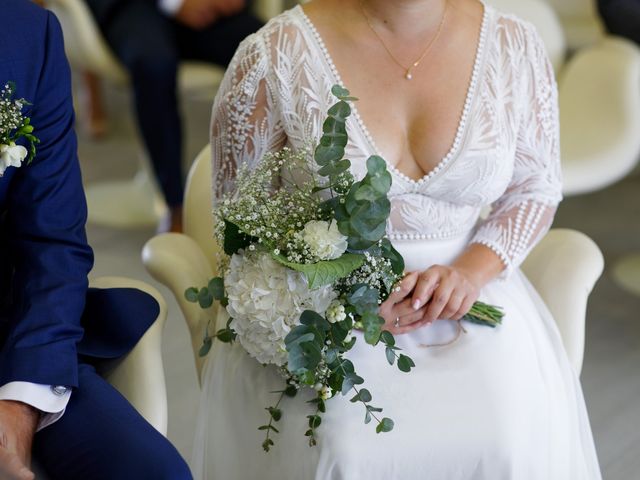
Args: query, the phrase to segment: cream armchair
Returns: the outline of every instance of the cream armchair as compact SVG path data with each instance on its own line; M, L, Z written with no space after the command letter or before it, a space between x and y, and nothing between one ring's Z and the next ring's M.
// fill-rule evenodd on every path
M565 30L568 44L570 49L574 50L597 42L603 35L605 31L598 15L595 0L545 0L548 4L552 6L557 13Z
M591 46L580 49L567 62L566 57L567 49L561 24L552 8L542 0L488 0L502 11L513 13L531 22L536 26L544 41L557 74L559 89L562 167L564 179L564 194L571 195L586 193L601 189L623 178L634 168L640 155L640 51L631 41L607 35Z
M148 161L145 155L141 153L139 170L133 179L95 183L86 187L89 220L95 223L116 227L155 226L166 212L166 206L156 184ZM72 66L91 72L117 85L126 86L129 80L126 72L109 48L84 1L85 0L46 0L47 7L54 12L60 21L64 32L66 52ZM180 68L178 81L181 91L189 96L212 102L215 92L224 72L221 68L200 62L184 62ZM257 0L254 4L254 9L259 16L266 20L283 11L283 0Z
M209 147L206 147L195 160L188 177L184 207L185 234L161 234L148 241L142 252L143 261L150 274L173 292L190 329L198 371L200 373L203 361L197 354L201 344L206 323L214 311L205 312L196 304L186 302L184 292L188 287L205 285L216 271L215 254L217 248L212 237L213 225L210 211L211 199L211 171ZM604 266L602 254L594 242L584 235L572 230L557 229L550 231L530 255L523 266L523 270L547 304L558 324L569 357L577 372L581 370L583 356L587 299Z
M145 292L152 296L158 303L160 307L158 317L132 350L123 358L100 369L101 375L121 393L151 425L165 436L167 432L167 398L163 364L161 352L162 334L167 315L167 305L161 294L147 283L141 281L120 277L99 277L90 282L90 287L103 288L134 288Z

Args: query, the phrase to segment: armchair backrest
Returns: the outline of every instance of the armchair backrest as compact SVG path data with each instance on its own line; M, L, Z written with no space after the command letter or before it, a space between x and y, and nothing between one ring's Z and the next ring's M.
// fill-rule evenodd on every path
M183 210L184 220L184 233L193 239L200 247L207 258L214 272L218 269L216 259L217 246L213 236L212 191L211 147L207 144L198 155L190 169L186 184Z
M560 17L565 18L592 18L596 16L596 0L544 0L553 7Z

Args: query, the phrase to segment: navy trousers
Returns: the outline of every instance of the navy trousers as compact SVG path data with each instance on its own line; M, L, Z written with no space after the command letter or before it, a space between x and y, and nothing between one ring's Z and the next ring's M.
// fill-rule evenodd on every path
M178 63L182 60L197 60L227 67L241 40L261 27L262 23L247 10L237 15L222 19L204 30L192 30L162 14L158 9L155 1L141 0L129 0L118 4L100 25L107 41L131 75L138 123L158 180L168 205L172 207L181 205L183 194L183 177L181 165L182 135L176 88Z
M598 0L598 9L608 31L614 34L626 37L640 44L640 0Z
M191 480L192 476L185 462L171 443L159 433L127 402L125 398L96 373L94 367L84 363L79 366L79 388L74 390L64 415L60 420L37 433L34 442L34 458L53 480L123 480L127 479L146 480Z

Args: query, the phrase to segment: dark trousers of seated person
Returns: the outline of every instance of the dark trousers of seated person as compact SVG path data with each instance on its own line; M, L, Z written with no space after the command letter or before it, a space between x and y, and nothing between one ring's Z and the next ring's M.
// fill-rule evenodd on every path
M174 207L181 205L183 194L183 177L181 165L182 149L182 134L177 95L177 71L180 60L197 60L227 66L239 44L245 37L259 29L263 24L247 10L237 15L221 19L204 30L193 30L166 16L159 11L155 1L141 0L129 0L121 3L103 20L101 27L108 43L129 72L131 77L138 123L157 178L168 205Z
M610 33L628 38L639 44L640 44L640 0L598 0L598 9L607 29Z
M143 418L114 387L108 384L89 364L81 363L79 367L79 387L73 391L65 412L61 419L37 433L34 440L34 458L52 480L188 480L192 479L188 466L172 444Z

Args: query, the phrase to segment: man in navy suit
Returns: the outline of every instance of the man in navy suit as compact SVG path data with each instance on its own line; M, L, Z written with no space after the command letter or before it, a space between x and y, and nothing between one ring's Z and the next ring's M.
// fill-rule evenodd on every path
M7 168L0 180L0 478L27 479L33 476L29 469L31 451L51 478L92 480L101 479L164 479L179 480L191 478L188 468L173 446L138 414L128 402L95 372L100 360L119 358L131 349L158 315L158 305L151 297L135 289L88 290L87 276L94 260L84 232L86 209L76 152L69 70L64 54L61 30L54 16L27 0L2 0L2 27L0 31L0 84L15 81L17 97L27 99L32 105L25 107L41 143L33 163Z

